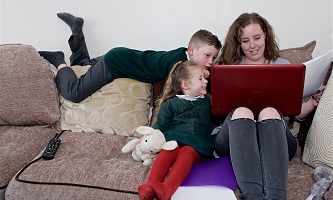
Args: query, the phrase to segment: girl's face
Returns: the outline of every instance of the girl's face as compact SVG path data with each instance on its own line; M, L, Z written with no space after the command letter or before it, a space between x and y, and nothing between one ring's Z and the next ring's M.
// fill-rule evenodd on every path
M266 36L262 29L260 25L256 23L252 23L244 28L242 28L243 33L241 39L241 47L245 55L245 64L264 64L265 60L264 54L265 48L265 40Z
M190 67L190 75L191 77L189 81L186 81L185 86L184 94L194 97L206 94L207 93L206 89L208 81L204 78L204 74L202 69L197 67Z

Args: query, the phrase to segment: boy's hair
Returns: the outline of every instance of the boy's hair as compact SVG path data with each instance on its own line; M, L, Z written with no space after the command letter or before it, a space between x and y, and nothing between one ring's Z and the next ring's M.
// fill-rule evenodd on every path
M190 68L201 68L201 66L197 65L195 62L188 60L184 62L181 61L176 63L172 68L167 79L161 96L156 102L156 108L155 108L153 117L152 124L156 121L156 117L159 111L162 104L169 99L170 99L177 95L183 95L182 85L182 81L187 81L191 79L191 73Z
M276 60L279 56L279 48L277 44L273 27L270 25L268 21L257 13L243 13L236 19L230 27L221 50L221 55L217 59L217 64L235 64L239 63L244 55L241 46L242 41L241 38L243 33L242 29L251 24L259 24L266 36L265 42L265 46L264 57L268 60Z
M193 34L189 42L189 45L187 46L193 46L197 48L204 44L206 45L213 46L217 49L219 49L223 46L222 45L220 41L217 36L212 34L210 31L204 30L200 29L202 30L199 30Z

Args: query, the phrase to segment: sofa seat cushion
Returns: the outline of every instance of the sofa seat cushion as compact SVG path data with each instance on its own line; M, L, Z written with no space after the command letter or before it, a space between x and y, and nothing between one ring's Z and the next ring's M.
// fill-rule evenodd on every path
M6 187L11 179L17 172L27 164L40 153L40 152L47 144L50 139L55 136L56 133L54 129L46 127L39 126L27 127L22 127L0 126L0 161L0 188Z
M50 64L39 55L35 48L29 45L15 44L8 44L6 45L0 45L0 95L1 108L0 111L0 125L38 125L55 124L59 121L60 115L58 91L54 79L54 75L50 67Z
M26 200L24 199L31 200L139 200L139 196L137 195L117 192L106 190L89 187L82 187L66 185L60 185L32 184L28 183L20 182L13 180L9 185L6 191L5 196L6 200L19 200L17 199Z
M80 199L116 199L126 199L130 196L134 199L138 199L137 191L137 187L146 181L150 168L143 166L141 162L134 161L130 153L126 154L121 153L121 148L130 140L123 136L92 133L65 132L60 136L61 144L53 160L45 160L41 159L27 167L17 179L30 183L23 183L19 181L14 181L8 186L6 194L6 199L19 199L23 197L30 199L62 199L63 195L69 195L66 199L77 199L70 196L77 193ZM24 184L24 188L30 188L27 190L15 190L14 188ZM71 187L63 188L67 185Z
M324 192L323 199L333 199L333 184L331 184L331 185L325 193Z
M303 163L301 159L301 148L297 148L296 154L295 155L293 159L289 162L288 175L288 182L287 199L294 200L304 200L309 196L312 185L316 182L312 175L313 175L313 168L310 166Z

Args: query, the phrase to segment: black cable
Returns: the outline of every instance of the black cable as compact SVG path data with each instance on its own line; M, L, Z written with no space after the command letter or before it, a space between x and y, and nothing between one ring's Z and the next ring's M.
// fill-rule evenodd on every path
M33 160L29 163L23 168L21 170L15 177L15 180L19 182L27 183L31 184L50 185L65 185L70 186L83 187L97 189L112 191L117 192L132 194L138 194L138 192L136 191L131 191L116 189L112 188L108 188L97 186L85 185L81 184L69 183L63 183L49 182L45 182L29 181L21 179L19 177L27 168L36 162L42 159L42 156L39 157ZM64 131L65 133L65 130L64 130L58 134L55 135L54 139L59 139L59 138Z

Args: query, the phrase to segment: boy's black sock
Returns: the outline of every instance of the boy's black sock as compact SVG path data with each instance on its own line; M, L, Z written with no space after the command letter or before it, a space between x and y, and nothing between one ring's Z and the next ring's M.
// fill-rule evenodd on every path
M38 51L38 52L40 55L41 56L46 60L50 62L50 63L56 67L57 67L61 64L66 64L65 60L64 59L64 53L61 51L52 52L48 51Z
M82 31L83 24L84 22L83 18L79 17L76 17L68 13L64 12L60 13L57 13L57 16L65 22L71 29L73 35L77 35L81 33Z

